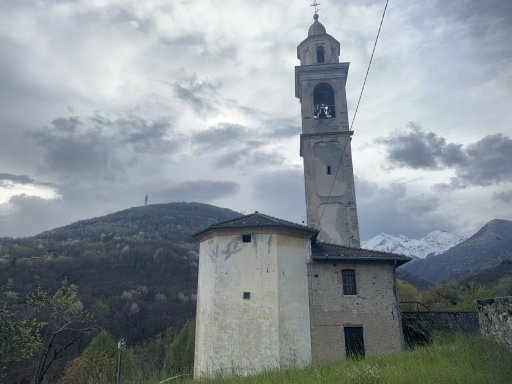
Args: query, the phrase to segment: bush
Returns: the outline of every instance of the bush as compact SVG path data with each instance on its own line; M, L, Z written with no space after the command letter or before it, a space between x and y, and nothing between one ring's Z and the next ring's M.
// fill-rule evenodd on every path
M194 359L195 335L195 321L190 321L185 324L181 331L171 343L169 346L164 362L164 375L170 375L176 373L192 373L193 369Z

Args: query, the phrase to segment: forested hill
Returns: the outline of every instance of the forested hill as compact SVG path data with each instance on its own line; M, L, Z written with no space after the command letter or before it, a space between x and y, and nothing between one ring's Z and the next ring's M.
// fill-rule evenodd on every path
M114 335L127 337L131 343L141 342L171 327L181 327L185 320L192 318L195 313L195 296L197 281L198 245L190 234L209 224L241 216L237 212L201 203L169 203L132 208L101 217L76 222L67 226L44 232L36 236L16 239L3 238L0 253L0 299L14 304L22 301L26 293L40 285L45 289L56 289L64 279L80 287L80 294L85 305L96 314L96 321Z

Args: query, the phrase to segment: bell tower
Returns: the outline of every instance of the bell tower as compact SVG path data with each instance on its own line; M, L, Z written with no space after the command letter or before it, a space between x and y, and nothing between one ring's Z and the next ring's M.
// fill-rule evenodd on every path
M325 27L318 21L319 15L315 13L313 23L309 29L307 38L301 42L297 48L297 56L301 64L295 67L295 94L301 104L302 130L300 145L300 154L304 162L305 187L307 211L307 225L319 230L319 241L359 248L360 244L351 150L351 132L349 128L345 87L350 63L339 63L340 43L326 32Z

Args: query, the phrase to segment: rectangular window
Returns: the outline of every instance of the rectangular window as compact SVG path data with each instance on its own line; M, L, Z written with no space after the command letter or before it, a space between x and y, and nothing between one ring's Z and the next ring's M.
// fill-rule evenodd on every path
M351 269L346 269L342 270L343 292L344 295L355 295L356 293L355 271Z
M327 175L331 175L332 174L331 171L331 166L327 166Z
M251 242L251 235L249 234L246 234L242 235L242 240L244 243L248 243Z
M345 326L344 329L346 355L346 357L353 359L364 358L365 354L364 340L363 333L363 328L360 326Z
M243 292L243 299L246 300L250 300L250 292Z

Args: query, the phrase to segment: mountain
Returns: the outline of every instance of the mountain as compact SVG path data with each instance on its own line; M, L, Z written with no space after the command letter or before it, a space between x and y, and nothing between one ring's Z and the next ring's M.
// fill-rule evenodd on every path
M55 290L64 279L80 287L80 296L87 309L96 314L96 322L116 337L127 337L130 344L137 344L165 331L168 327L181 328L185 321L194 318L198 263L198 244L190 234L208 225L241 216L237 212L205 204L193 203L169 203L132 208L101 217L79 221L63 227L44 232L36 236L16 239L8 238L1 239L0 262L0 300L15 305L21 303L26 293L40 286L45 289Z
M484 269L477 273L468 277L461 281L462 284L466 284L475 283L488 286L497 283L501 279L507 276L512 276L512 260L506 260L495 266Z
M382 233L362 243L362 247L367 249L390 252L397 253L416 258L424 258L429 255L434 255L442 253L465 240L465 238L459 235L450 233L443 231L436 230L431 232L421 239L410 239L402 235L391 235Z
M411 273L407 271L402 268L396 268L396 277L406 282L414 287L419 291L425 291L435 286L433 283L429 281Z
M434 282L438 282L449 279L461 281L486 269L495 267L505 261L512 260L512 221L495 219L489 222L471 237L459 244L438 255L431 256L413 263L408 263L403 266L405 270L423 278Z

